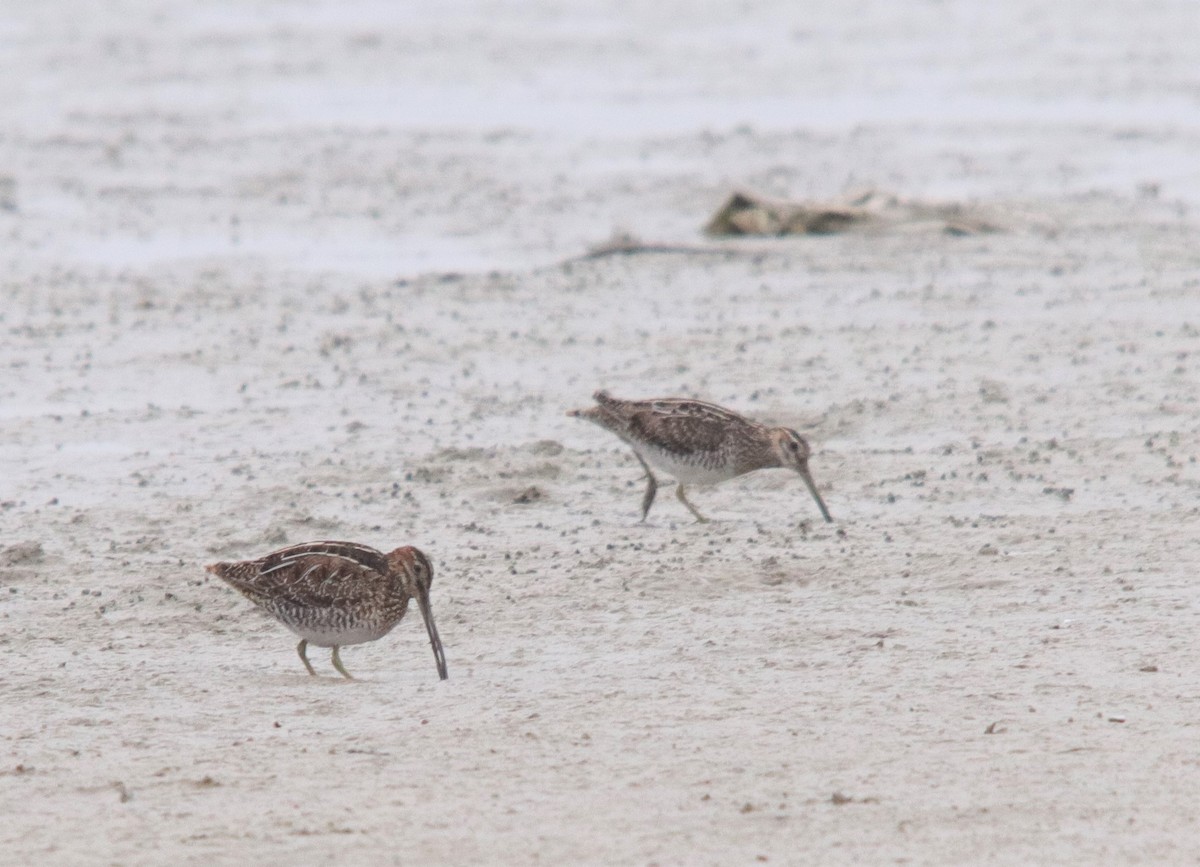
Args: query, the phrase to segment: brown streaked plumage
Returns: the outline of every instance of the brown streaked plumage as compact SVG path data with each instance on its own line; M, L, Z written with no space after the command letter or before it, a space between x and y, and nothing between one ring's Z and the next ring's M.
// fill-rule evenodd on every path
M296 649L310 675L317 674L305 655L308 643L332 648L332 664L346 678L353 679L340 662L339 647L376 640L389 632L404 617L410 598L416 598L426 626L441 680L449 678L443 649L428 600L434 568L426 556L414 547L400 547L385 555L374 548L350 542L320 541L290 546L254 560L216 563L206 567L207 571L221 578L302 638Z
M584 418L612 432L630 445L646 473L648 485L642 500L643 522L655 498L658 483L649 465L665 471L677 480L676 496L701 523L707 521L688 500L684 492L684 484L715 484L755 470L769 468L791 468L801 476L827 522L832 520L808 469L810 450L807 443L796 431L782 427L769 427L714 404L689 399L667 398L636 401L618 399L603 390L592 395L598 406L568 412L569 416Z

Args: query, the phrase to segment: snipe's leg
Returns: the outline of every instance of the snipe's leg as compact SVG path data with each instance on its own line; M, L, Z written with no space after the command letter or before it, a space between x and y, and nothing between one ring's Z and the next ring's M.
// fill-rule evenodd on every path
M338 646L334 646L332 652L332 662L335 668L347 679L354 679L344 667L340 659Z
M683 483L677 483L676 491L676 495L680 502L687 507L689 511L693 514L699 523L708 523L710 520L703 516L690 502L685 495Z
M297 646L297 651L309 674L316 677L316 673L306 656L307 640L302 639Z
M646 461L635 450L635 455L645 471L647 482L647 487L643 497L642 504L643 516L641 520L645 522L649 510L655 499L657 488L657 481Z

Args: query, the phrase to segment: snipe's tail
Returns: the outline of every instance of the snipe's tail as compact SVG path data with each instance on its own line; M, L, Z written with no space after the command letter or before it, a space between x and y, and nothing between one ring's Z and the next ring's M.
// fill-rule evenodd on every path
M610 407L618 402L605 390L598 390L593 395L593 399L601 406L582 409L576 409L570 410L565 414L570 417L576 417L588 419L594 419L600 415L603 407Z

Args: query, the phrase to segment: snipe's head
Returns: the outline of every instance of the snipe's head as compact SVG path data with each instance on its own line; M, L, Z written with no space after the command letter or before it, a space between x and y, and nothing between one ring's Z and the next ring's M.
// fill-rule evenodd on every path
M769 430L772 450L780 467L792 469L800 475L817 504L826 522L832 522L831 515L818 491L809 469L808 463L811 453L809 445L795 430L780 427Z
M433 574L432 564L423 552L411 546L405 546L392 551L386 556L393 573L399 576L404 592L417 601L430 639L440 679L448 679L448 672L442 643L436 627L431 608L430 596Z

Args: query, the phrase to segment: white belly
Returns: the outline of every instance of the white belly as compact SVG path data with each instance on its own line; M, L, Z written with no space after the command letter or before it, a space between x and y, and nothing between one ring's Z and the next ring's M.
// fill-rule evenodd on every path
M313 645L321 647L346 646L373 641L385 635L391 631L392 626L382 627L358 627L341 630L325 629L318 627L305 627L287 624L290 630Z
M718 464L706 466L701 463L685 462L673 453L640 444L635 449L647 463L669 475L685 485L709 485L727 480L733 475L726 466Z

